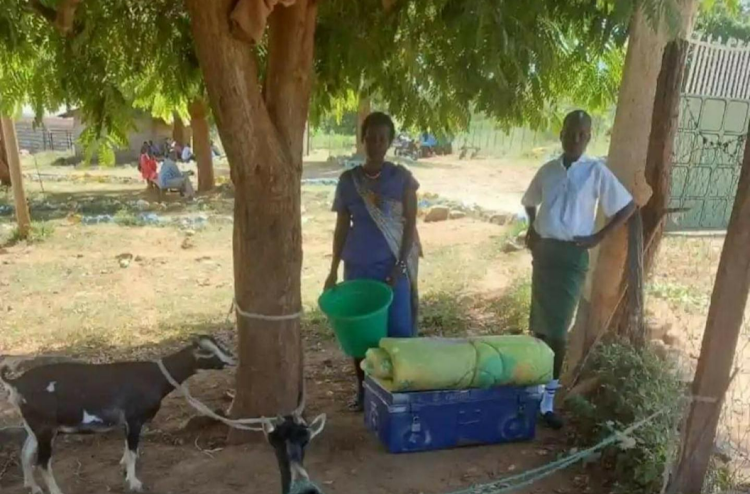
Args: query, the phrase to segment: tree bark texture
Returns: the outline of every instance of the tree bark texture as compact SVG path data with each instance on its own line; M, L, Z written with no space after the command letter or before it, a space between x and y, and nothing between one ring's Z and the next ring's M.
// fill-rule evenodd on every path
M191 126L193 141L193 150L197 164L198 178L198 192L204 192L209 191L213 189L215 185L213 162L213 157L210 142L210 131L208 123L206 103L201 99L196 99L189 105L189 111L191 118Z
M747 252L750 241L750 146L746 142L740 179L715 281L697 368L692 390L694 399L691 405L681 447L680 458L669 492L673 494L691 494L701 492L710 460L714 450L714 443L724 397L731 380L730 374L734 360L750 286L750 257Z
M10 171L8 164L7 156L5 150L4 141L0 135L0 185L8 187L12 184L11 180Z
M269 19L268 63L262 89L259 79L256 57L251 45L231 35L229 18L234 0L187 0L197 52L220 135L225 146L235 190L234 234L233 238L235 293L238 306L246 312L274 316L296 314L301 308L300 280L302 257L300 207L303 136L309 103L316 8L315 0L299 0L291 7L276 7ZM271 322L237 315L239 362L236 395L231 411L234 417L274 416L279 413L288 413L295 408L302 383L302 350L299 319ZM232 443L248 439L247 433L231 430L229 438Z
M13 190L15 211L19 236L19 238L24 239L28 238L31 225L31 220L24 190L22 176L19 152L14 121L10 118L4 116L0 118L0 128L9 168Z
M181 146L190 145L190 136L188 128L184 124L184 123L179 115L175 113L173 119L173 129L172 136L173 140Z
M646 279L651 271L663 236L671 195L671 184L673 153L674 145L677 132L682 84L688 45L686 40L676 40L669 43L665 49L658 81L651 124L651 130L646 161L645 178L652 191L649 201L641 210L643 225L644 250L643 259L643 278ZM629 332L628 321L624 311L625 304L621 303L611 325L626 338ZM622 300L629 300L630 290L628 286Z

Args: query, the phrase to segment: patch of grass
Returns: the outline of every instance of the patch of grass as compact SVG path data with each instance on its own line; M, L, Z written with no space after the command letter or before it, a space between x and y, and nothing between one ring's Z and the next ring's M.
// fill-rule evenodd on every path
M650 350L640 351L624 343L614 342L601 345L596 349L584 371L584 377L597 377L600 385L594 393L585 398L578 396L568 400L568 408L574 414L579 446L587 447L642 420L652 417L646 424L629 436L632 440L611 446L604 451L602 460L616 482L615 493L655 493L660 491L665 466L675 451L679 439L677 427L687 402L685 398L685 386L679 379L673 364L660 358Z
M22 238L19 228L16 225L11 232L9 238L6 240L5 245L14 245L20 242L24 241L29 244L33 244L40 243L52 236L54 232L54 226L49 222L32 222L30 231L27 238Z
M421 298L420 303L420 335L425 336L435 336L450 337L465 336L472 324L471 309L468 298L455 291L442 290L440 291L432 292Z
M749 487L747 475L744 475L730 464L724 462L713 456L710 462L704 487L704 492L711 493L744 492Z
M647 294L667 301L682 308L688 312L703 311L707 309L710 301L709 295L699 290L693 286L683 285L678 283L666 282L662 282L657 279L652 282L647 284L646 288Z
M529 324L529 316L531 301L531 280L528 278L516 279L511 286L505 291L501 297L495 300L490 303L489 309L493 314L493 323L504 332L515 334L522 334L528 332Z
M127 209L120 209L114 216L114 221L117 225L124 226L144 226L145 222L131 211Z

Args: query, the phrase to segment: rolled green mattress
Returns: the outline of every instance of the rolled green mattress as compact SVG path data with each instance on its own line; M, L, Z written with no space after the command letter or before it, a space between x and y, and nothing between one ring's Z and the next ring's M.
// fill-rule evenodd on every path
M428 338L395 339L386 337L380 341L379 347L367 351L362 367L367 374L375 378L387 389L392 392L488 388L500 386L529 386L545 384L551 380L554 356L552 350L542 341L534 337L521 335L475 337L462 339Z

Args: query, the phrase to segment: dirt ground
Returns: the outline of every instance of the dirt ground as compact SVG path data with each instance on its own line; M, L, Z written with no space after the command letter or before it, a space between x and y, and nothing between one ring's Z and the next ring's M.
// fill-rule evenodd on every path
M32 204L45 201L50 207L34 214L35 220L47 220L39 242L0 246L0 355L64 354L94 361L154 358L177 348L191 333L213 333L233 345L233 322L227 317L233 289L231 195L219 191L186 206L175 196L159 215L174 221L166 226L132 224L140 213L131 209L136 200L151 200L140 184L119 181L137 175L134 168L80 171L42 167L42 173L62 176L39 183L26 181ZM324 411L329 416L325 432L310 446L307 465L312 477L328 493L440 494L514 474L551 462L570 451L567 434L540 430L533 442L398 456L389 455L364 428L361 416L344 411L353 389L351 366L336 346L328 326L316 311L316 301L329 265L333 218L329 211L333 186L303 186L302 210L304 261L302 278L309 417ZM426 253L420 270L425 335L485 334L523 328L527 311L524 291L530 272L530 256L525 252L502 252L513 230L468 218L440 223L418 224ZM169 396L144 439L138 475L153 492L189 494L243 492L278 492L280 487L274 456L266 444L231 446L224 443L226 432L220 426L194 431L182 427L194 414L179 397ZM484 159L461 161L442 157L412 167L424 191L493 210L514 212L535 168L531 163ZM712 263L718 247L703 240L666 241L665 261L658 266L656 282L648 287L657 322L699 327L712 281L710 267L694 273L686 267ZM118 464L124 443L118 434L61 437L56 443L55 472L64 493L122 492L123 483ZM610 493L597 466L574 466L517 493ZM214 407L226 407L233 380L229 371L202 374L189 381L194 394ZM0 437L0 490L12 494L27 492L22 487L17 445ZM341 167L314 161L305 167L305 178L337 177ZM83 224L84 217L101 211L121 213L122 224ZM0 398L0 427L18 424L18 418ZM0 245L12 235L12 217L0 215ZM693 345L699 334L689 334L684 346ZM219 164L217 174L225 180L227 168ZM680 262L688 252L695 263ZM0 205L11 200L0 193Z

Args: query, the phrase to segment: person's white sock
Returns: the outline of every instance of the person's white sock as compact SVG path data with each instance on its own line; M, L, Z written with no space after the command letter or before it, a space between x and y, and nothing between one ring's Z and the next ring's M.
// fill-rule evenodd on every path
M543 415L547 413L554 412L554 403L556 390L560 387L558 379L554 379L548 383L545 387L540 406L540 410Z

